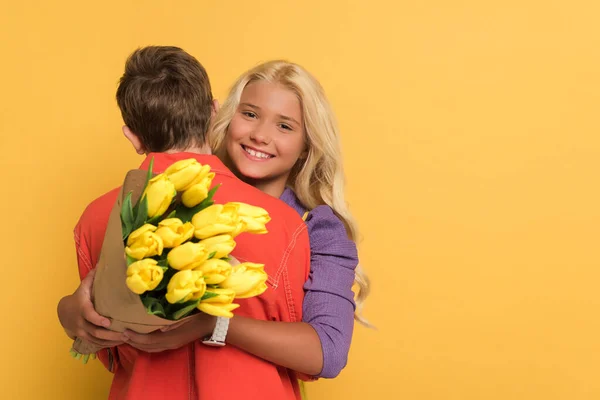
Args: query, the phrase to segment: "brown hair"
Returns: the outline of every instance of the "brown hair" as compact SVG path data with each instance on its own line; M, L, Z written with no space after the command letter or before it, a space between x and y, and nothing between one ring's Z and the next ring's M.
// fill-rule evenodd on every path
M162 152L168 150L183 150L191 146L201 146L205 144L212 111L212 93L208 76L203 66L192 56L180 48L169 46L149 46L135 50L127 59L124 73L120 80L116 98L124 121L131 131L137 135L147 151L154 152Z

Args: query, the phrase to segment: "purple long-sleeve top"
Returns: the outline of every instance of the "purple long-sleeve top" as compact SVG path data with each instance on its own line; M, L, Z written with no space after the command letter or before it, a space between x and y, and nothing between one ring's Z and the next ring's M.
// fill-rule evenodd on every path
M303 321L311 325L319 336L323 353L323 368L318 377L334 378L346 365L353 332L355 304L352 290L355 270L358 264L358 255L355 243L348 238L344 224L334 213L330 207L322 205L311 210L306 219L311 249L311 263L309 277L304 286L305 294L303 306ZM302 216L307 211L291 189L287 187L280 199L292 207Z

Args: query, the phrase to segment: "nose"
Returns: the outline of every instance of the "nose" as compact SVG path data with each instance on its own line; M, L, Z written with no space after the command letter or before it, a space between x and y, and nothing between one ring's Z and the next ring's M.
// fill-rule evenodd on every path
M261 144L268 144L270 143L272 139L270 134L264 124L259 124L261 125L255 127L257 128L251 131L250 135L250 139L255 142Z

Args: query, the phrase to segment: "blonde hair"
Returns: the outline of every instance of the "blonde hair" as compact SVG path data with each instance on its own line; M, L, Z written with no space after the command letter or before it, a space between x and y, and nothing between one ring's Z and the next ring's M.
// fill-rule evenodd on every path
M276 60L261 64L243 74L234 84L215 119L208 141L217 154L226 160L225 139L229 125L238 107L244 88L252 82L259 81L280 84L294 93L300 101L303 113L303 123L306 134L308 153L307 157L298 161L292 170L287 183L293 190L303 205L310 210L324 204L330 206L345 225L349 238L356 242L358 234L357 226L345 202L344 191L345 182L341 152L340 134L332 109L319 82L308 72L299 65L280 60ZM356 306L355 319L367 326L371 326L361 315L363 304L369 293L369 280L359 264L355 272L355 283L359 289L356 298Z

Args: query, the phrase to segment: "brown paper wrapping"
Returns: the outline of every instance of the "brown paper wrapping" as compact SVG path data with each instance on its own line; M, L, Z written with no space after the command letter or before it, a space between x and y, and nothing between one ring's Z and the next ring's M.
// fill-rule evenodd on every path
M132 292L126 285L126 275L127 267L122 232L120 213L123 199L128 192L132 192L132 204L136 204L143 191L148 171L140 170L131 170L127 175L115 204L112 209L109 219L92 288L92 301L97 312L111 320L110 330L121 332L127 329L140 333L148 333L191 317L189 316L178 321L167 320L147 313L139 295ZM97 352L101 347L77 337L72 348L80 354L92 354Z

